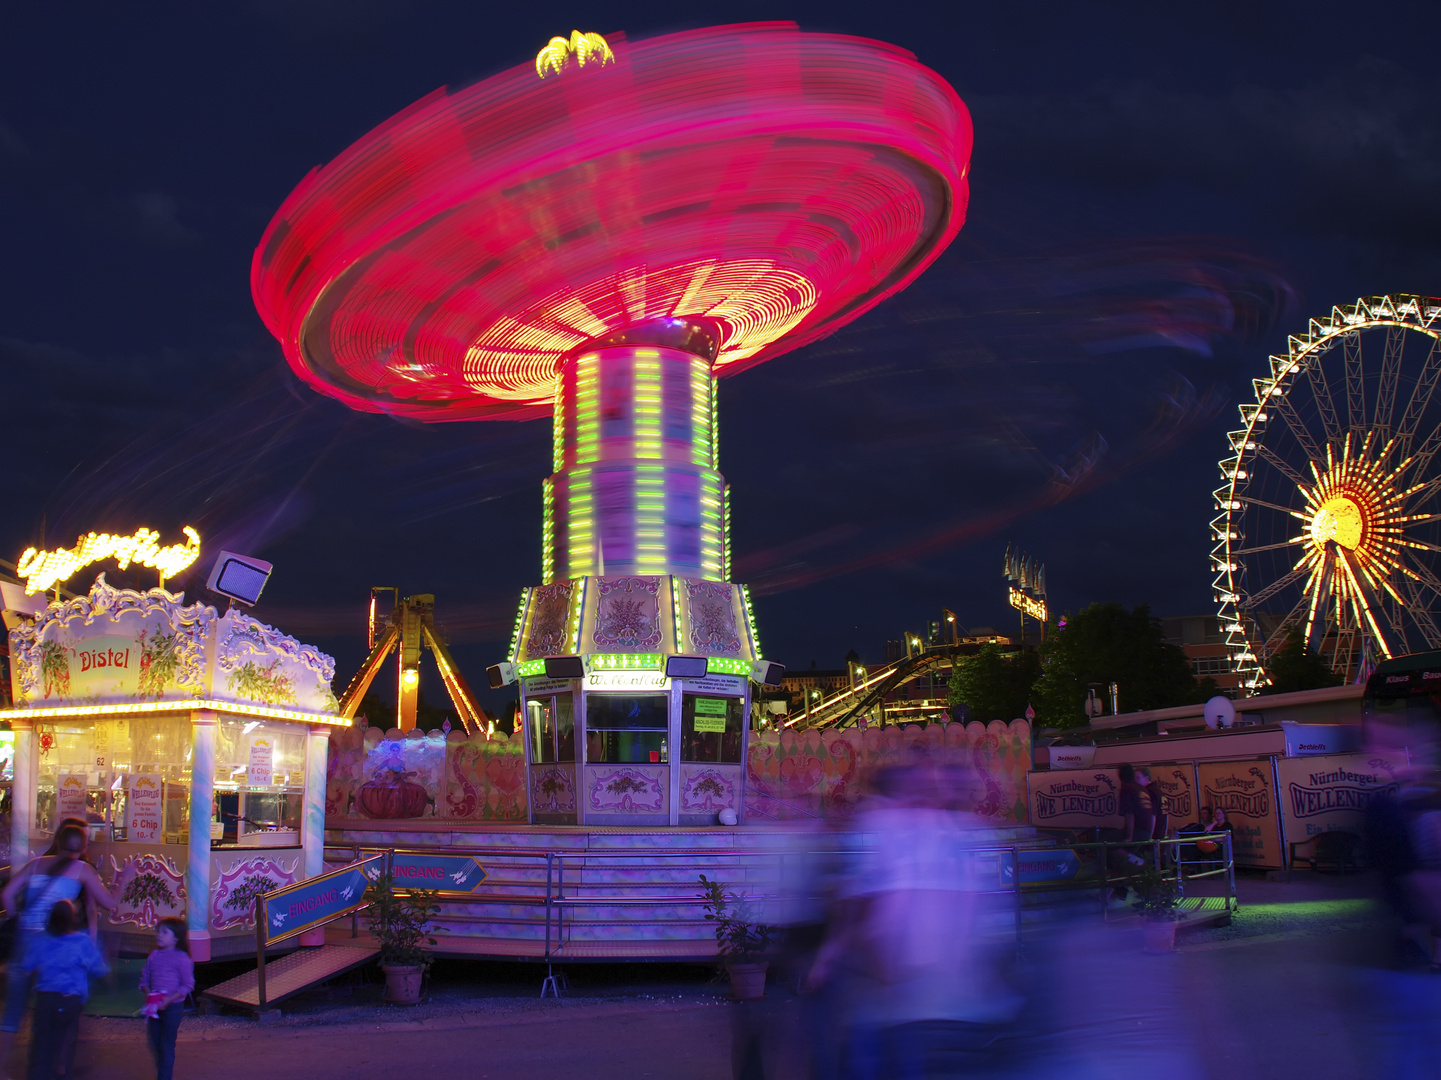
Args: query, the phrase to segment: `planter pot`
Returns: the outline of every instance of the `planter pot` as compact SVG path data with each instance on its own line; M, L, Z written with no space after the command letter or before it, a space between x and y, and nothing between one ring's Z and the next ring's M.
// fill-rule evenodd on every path
M741 1001L760 1000L765 996L765 983L768 966L768 962L743 964L727 964L726 969L730 978L733 997Z
M1145 952L1152 954L1163 954L1175 951L1175 940L1178 922L1168 919L1166 920L1154 920L1145 922L1143 927Z
M386 985L384 1000L386 1003L407 1004L419 1003L424 972L421 966L403 966L381 965L385 975Z

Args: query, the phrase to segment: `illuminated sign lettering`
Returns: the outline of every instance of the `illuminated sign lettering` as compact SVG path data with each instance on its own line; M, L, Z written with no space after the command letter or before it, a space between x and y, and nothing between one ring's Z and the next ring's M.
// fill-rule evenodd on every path
M158 570L162 579L179 573L194 563L200 554L200 537L194 528L183 527L186 543L159 547L159 532L143 527L130 536L90 533L79 537L74 548L43 551L29 547L17 562L17 575L25 582L27 595L42 592L65 580L87 565L113 557L121 570L126 569L132 562Z
M1023 614L1044 622L1048 619L1048 610L1044 601L1032 597L1013 586L1009 588L1009 602L1012 607L1022 612Z

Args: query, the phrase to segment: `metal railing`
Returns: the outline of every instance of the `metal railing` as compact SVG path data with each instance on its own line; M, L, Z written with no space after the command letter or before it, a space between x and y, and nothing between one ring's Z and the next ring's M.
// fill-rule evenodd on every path
M475 856L492 871L514 871L509 877L488 876L493 886L484 892L441 893L442 904L543 908L543 961L563 959L576 912L647 907L699 910L706 902L697 885L698 873L733 871L724 885L756 905L776 909L788 904L822 905L824 898L818 893L782 889L785 878L815 881L822 875L811 872L861 854L855 846L812 847L804 850L702 848L616 851L533 849L490 847L405 848L354 844L326 846L326 852L345 853L351 862L370 854L387 854L387 866L396 854ZM1009 897L1017 945L1024 943L1025 897L1058 892L1097 892L1100 912L1108 919L1113 891L1130 883L1132 874L1113 870L1113 855L1146 853L1141 862L1162 873L1186 898L1187 883L1221 877L1226 913L1238 910L1231 836L1225 832L1137 842L1098 841L1065 845L1031 844L966 845L966 852L987 866L994 862L997 886L980 894ZM1075 876L1064 880L1023 881L1022 864L1027 858L1070 850L1079 864ZM610 872L589 881L582 870L602 868ZM1217 854L1201 852L1198 842L1217 843ZM465 922L467 917L454 914L440 918L442 923ZM1001 864L1009 862L1010 884L1005 883ZM697 876L677 877L687 870Z

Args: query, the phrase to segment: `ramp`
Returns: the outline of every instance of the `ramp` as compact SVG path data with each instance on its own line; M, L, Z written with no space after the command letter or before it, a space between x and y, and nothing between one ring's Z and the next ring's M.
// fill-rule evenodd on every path
M303 947L277 960L265 963L266 1008L287 998L361 965L376 957L380 950L372 939L359 937L352 939L338 939L318 947ZM203 991L204 995L219 1001L258 1011L260 1007L258 968Z

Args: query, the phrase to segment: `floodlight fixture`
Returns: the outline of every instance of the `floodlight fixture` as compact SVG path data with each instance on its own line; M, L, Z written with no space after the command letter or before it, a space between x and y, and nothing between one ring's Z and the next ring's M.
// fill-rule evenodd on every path
M255 606L273 569L273 563L227 551L221 551L207 582L207 588L244 606Z

